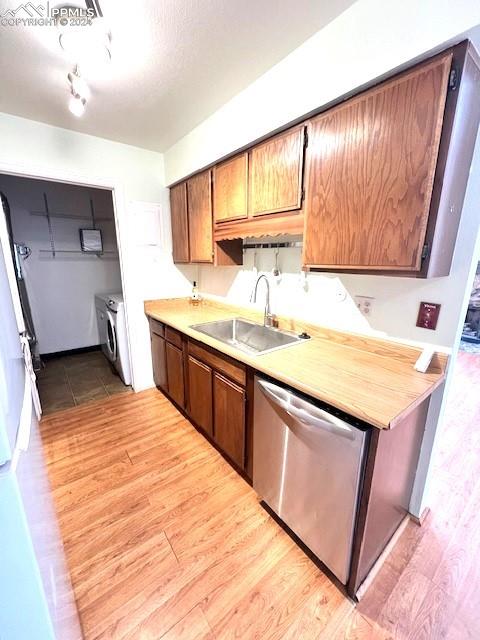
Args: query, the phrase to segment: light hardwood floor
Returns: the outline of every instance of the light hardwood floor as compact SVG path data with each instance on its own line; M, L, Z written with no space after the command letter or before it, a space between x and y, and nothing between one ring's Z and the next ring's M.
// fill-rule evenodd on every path
M362 602L356 608L324 574L313 564L259 504L254 492L158 390L119 396L50 415L40 423L54 495L85 638L89 640L217 640L222 639L355 640L473 640L480 637L479 607L480 557L480 429L480 403L472 394L465 396L466 378L480 380L480 357L463 353L437 458L432 502L433 512L423 527L410 523Z

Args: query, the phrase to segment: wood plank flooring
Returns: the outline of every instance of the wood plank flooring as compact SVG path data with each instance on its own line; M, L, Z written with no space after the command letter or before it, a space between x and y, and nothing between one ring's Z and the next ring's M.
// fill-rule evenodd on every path
M479 446L480 402L472 393L464 397L467 379L480 381L480 357L462 353L437 458L431 515L423 527L410 523L361 603L356 608L304 554L259 504L255 493L158 390L115 397L56 413L42 420L41 427L60 525L86 640L218 640L222 639L355 640L466 640L480 638L480 473Z

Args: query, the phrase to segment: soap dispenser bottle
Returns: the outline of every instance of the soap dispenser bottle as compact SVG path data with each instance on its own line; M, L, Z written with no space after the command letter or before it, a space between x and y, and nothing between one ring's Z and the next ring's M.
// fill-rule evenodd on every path
M197 305L200 301L200 297L196 281L194 281L193 284L191 296L191 300L192 304Z

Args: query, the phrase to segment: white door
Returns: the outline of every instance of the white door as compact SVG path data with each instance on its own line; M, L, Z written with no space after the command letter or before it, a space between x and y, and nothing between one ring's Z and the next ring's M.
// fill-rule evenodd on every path
M39 640L80 640L82 636L50 490L38 426L40 410L29 346L24 327L4 213L0 210L0 553L0 637L4 640L26 640L32 638Z
M5 427L0 429L0 465L11 459L13 452L21 419L22 408L27 400L24 395L27 388L30 394L28 401L33 400L39 417L41 411L29 346L26 336L25 328L15 274L8 232L3 207L0 211L0 316L1 320L0 343L0 410Z

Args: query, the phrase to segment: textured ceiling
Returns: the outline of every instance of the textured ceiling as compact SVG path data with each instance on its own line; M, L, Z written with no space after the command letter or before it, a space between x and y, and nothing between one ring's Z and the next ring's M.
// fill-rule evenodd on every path
M101 0L102 10L112 33L112 62L83 72L92 89L92 95L83 118L77 119L67 109L68 96L67 74L73 65L58 44L58 33L55 27L0 26L0 110L9 113L90 134L159 151L166 149L349 6L354 0L179 0L133 0ZM0 0L0 13L19 6L17 0Z

